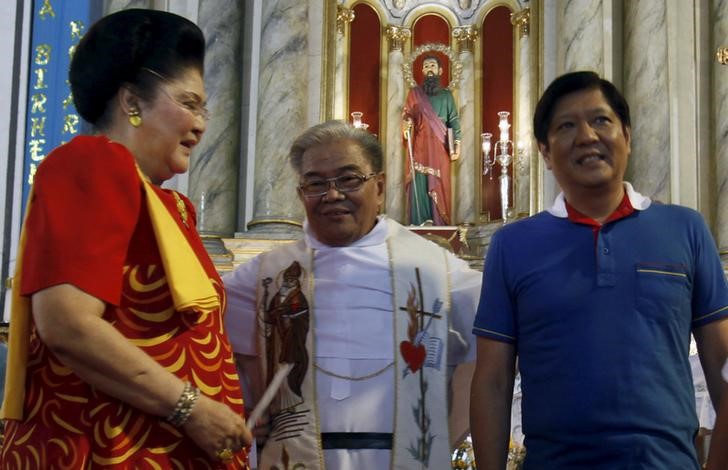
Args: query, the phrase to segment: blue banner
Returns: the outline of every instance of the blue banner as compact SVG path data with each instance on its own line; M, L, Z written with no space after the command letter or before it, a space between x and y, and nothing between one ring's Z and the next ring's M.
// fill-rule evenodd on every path
M74 107L68 80L68 71L71 57L76 46L92 21L92 0L34 0L33 7L28 98L27 105L22 200L23 212L38 165L52 149L63 143L67 142L80 132L82 122Z

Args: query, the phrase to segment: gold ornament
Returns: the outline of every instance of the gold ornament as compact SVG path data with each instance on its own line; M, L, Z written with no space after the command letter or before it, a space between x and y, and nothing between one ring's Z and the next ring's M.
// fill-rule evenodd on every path
M185 204L184 202L176 191L171 191L174 197L176 202L176 206L181 219L185 227L189 229L188 220L188 216Z
M216 452L216 456L223 462L226 463L232 461L233 457L233 453L232 449L228 448L224 448Z

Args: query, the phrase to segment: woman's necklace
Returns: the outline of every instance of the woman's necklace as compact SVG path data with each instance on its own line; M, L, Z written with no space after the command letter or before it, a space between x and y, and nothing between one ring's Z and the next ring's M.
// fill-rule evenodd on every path
M189 229L188 220L188 216L186 208L184 202L176 191L172 190L172 193L175 199L176 203L176 207L179 214L181 218L182 222L187 229Z

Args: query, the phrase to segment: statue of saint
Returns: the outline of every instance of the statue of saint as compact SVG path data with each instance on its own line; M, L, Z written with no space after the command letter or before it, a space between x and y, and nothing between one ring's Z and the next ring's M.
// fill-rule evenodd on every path
M403 130L407 148L407 157L405 183L408 205L409 224L414 225L452 225L451 202L450 162L459 159L461 130L457 107L451 91L441 86L441 77L443 70L440 60L437 56L429 55L424 58L422 68L424 79L422 84L410 89L403 110Z

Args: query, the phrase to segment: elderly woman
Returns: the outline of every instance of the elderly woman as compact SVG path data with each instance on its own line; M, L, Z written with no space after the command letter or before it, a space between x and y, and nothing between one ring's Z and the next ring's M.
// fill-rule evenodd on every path
M3 469L53 468L248 468L245 446L252 440L243 420L243 403L229 344L223 328L224 290L196 231L194 206L183 195L158 187L163 181L188 169L190 154L205 132L207 114L203 81L204 38L198 27L180 16L153 10L124 10L101 19L88 30L76 49L70 68L70 83L77 111L100 132L92 136L80 136L54 150L38 168L22 235L13 293L9 367L3 415L7 422L0 464Z

